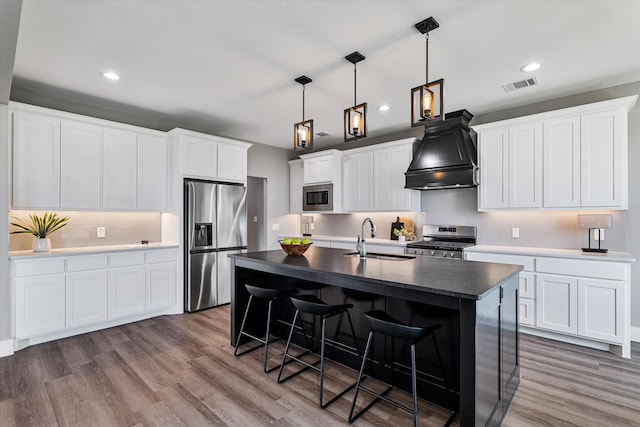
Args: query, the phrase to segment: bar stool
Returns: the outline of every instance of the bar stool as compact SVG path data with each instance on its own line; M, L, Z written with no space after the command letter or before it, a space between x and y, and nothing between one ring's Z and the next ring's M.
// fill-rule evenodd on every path
M346 313L354 342L358 356L362 357L355 333L352 321L348 310L353 307L353 304L340 304L334 305L328 304L317 297L313 295L299 295L290 297L292 303L296 309L291 327L278 377L278 383L282 383L287 380L309 369L319 372L320 376L320 386L319 403L321 408L325 408L334 402L356 386L356 382L352 384L325 403L323 398L324 384L325 358L325 349L327 343L334 348L349 352L350 351L346 345L326 337L326 320L330 318L341 314ZM320 359L312 364L299 358L311 351L311 347L302 353L295 356L289 353L292 337L301 312L316 316L320 316L322 320L321 339L321 348ZM305 365L305 367L286 377L282 378L284 368L287 358ZM306 338L307 337L301 318L300 325ZM320 367L314 366L320 363Z
M434 331L442 327L439 323L428 327L420 327L407 325L393 318L383 311L379 310L365 312L364 315L370 326L366 347L356 387L356 391L353 400L349 415L349 424L354 421L381 399L397 407L413 414L414 418L414 425L418 427L418 407L416 361L416 344L426 337L431 335L443 378L446 382L444 370L436 338ZM411 341L411 368L413 403L413 410L384 396L394 388L392 384L387 389L379 394L367 388L362 385L368 355L371 349L371 345L374 332L378 332L393 339L397 338ZM354 416L353 414L360 389L374 396L376 398ZM449 419L447 426L454 420L455 412ZM392 361L391 366L392 372L396 370Z
M269 344L280 339L278 338L270 339L270 328L272 321L272 308L273 302L286 298L291 294L291 290L271 289L259 287L252 285L244 284L250 296L244 315L241 326L240 333L237 339L234 351L234 356L240 356L263 347L263 345L258 345L238 353L241 337L246 336L254 340L264 344L264 354L263 369L266 374L280 367L280 364L267 369L268 351ZM251 304L254 298L268 300L267 319L266 329L264 338L254 336L244 331L245 324L250 310Z

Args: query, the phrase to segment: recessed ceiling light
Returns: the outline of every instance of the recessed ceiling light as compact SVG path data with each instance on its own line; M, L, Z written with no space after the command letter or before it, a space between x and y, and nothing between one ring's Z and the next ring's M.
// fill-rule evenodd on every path
M383 112L385 111L389 111L390 109L389 105L380 105L378 108L378 110Z
M120 75L112 71L106 71L101 74L104 76L104 77L110 80L114 80L115 81L120 80Z
M520 68L521 71L524 72L530 72L538 70L540 67L541 69L542 64L534 62L525 65Z

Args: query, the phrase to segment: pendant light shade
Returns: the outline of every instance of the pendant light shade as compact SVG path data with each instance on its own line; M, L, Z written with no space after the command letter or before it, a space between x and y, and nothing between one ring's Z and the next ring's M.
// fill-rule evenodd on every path
M444 119L444 78L429 83L428 72L428 62L429 32L440 25L431 17L414 25L425 36L426 48L426 62L425 66L426 72L425 84L419 86L411 89L411 123L412 127L419 126Z
M302 85L303 89L302 94L302 121L294 124L294 148L296 151L301 150L305 150L313 148L313 119L305 120L305 85L313 81L308 76L301 76L295 79L296 82Z
M366 137L367 135L367 103L357 104L357 63L365 59L363 55L356 51L344 58L354 64L354 105L351 107L344 110L344 141L347 142Z

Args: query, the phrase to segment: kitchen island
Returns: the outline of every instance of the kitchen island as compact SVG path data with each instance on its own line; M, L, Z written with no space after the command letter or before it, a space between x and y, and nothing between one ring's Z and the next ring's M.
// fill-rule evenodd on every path
M312 247L302 256L289 256L279 250L232 255L231 343L235 345L248 296L244 284L249 283L265 287L294 290L299 293L313 293L329 303L351 303L355 306L351 311L361 350L369 329L362 314L366 311L380 309L407 323L426 326L437 323L443 325L436 333L444 362L444 372L440 371L430 339L418 344L419 394L427 400L458 412L461 426L484 425L499 425L519 383L518 326L518 276L521 266L423 257L394 260L373 259L361 260L357 257L344 256L346 250ZM404 371L409 365L405 343L379 339L374 348L372 376L389 381L387 371L379 369L380 362L392 360ZM277 334L284 337L293 316L293 309L287 300L277 305L275 317L285 320ZM247 326L258 335L264 331L264 312L256 308L247 319ZM352 352L344 357L335 352L334 360L357 369L361 363L353 345ZM348 322L338 321L334 331L338 340L349 345ZM408 375L396 375L395 385L409 390ZM309 323L308 331L317 332L318 324ZM301 333L297 342L303 342Z

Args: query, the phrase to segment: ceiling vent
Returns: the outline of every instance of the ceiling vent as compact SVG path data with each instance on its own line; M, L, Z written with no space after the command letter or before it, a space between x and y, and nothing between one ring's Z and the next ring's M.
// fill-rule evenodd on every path
M525 88L527 87L539 85L539 83L535 77L511 83L507 84L503 84L502 86L505 91L506 92L510 92L519 89Z
M325 132L319 132L314 135L321 137L329 136L329 134Z

